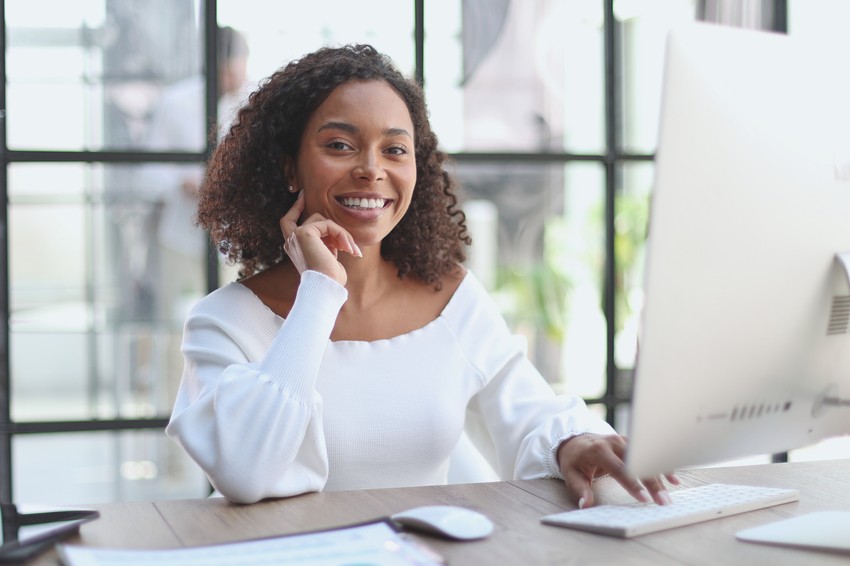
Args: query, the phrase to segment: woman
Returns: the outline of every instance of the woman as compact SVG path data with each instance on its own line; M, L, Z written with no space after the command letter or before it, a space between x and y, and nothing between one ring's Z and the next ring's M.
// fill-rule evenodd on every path
M592 415L579 398L556 396L525 356L521 343L511 335L483 287L462 266L469 237L435 134L431 133L422 92L369 45L319 49L275 73L253 94L213 156L201 192L198 219L233 261L241 262L241 281L216 290L196 305L186 323L183 345L185 370L168 431L205 471L214 487L232 501L245 502L321 490L437 484L446 482L448 458L465 428L502 478L562 477L579 506L593 504L591 480L609 473L639 500L668 500L660 478L640 482L623 471L624 441L603 421Z

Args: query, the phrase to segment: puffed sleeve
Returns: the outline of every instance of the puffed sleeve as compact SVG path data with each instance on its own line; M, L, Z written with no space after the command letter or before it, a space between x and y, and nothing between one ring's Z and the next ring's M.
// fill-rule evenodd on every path
M615 434L613 428L590 410L579 397L567 395L557 395L527 357L525 340L511 333L496 306L480 283L474 279L462 288L465 295L458 303L462 306L452 313L452 322L460 345L482 382L481 390L470 400L467 411L466 432L503 480L562 477L556 461L557 448L564 440L584 433Z
M346 289L320 273L307 271L302 276L296 299L283 325L251 292L238 284L214 292L196 305L186 322L183 341L184 372L170 421L166 430L204 470L213 485L222 495L235 502L247 503L270 497L281 497L322 489L328 477L328 462L322 426L322 400L315 389L319 367L339 310L347 298Z

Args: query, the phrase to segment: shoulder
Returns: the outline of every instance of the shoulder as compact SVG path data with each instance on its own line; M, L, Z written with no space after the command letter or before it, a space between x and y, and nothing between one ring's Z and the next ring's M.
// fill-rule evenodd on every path
M190 312L190 318L201 316L205 317L228 318L238 313L255 313L263 307L262 303L252 291L241 283L234 282L217 289L205 296L195 304Z
M430 321L441 315L456 295L466 276L467 270L463 265L457 265L453 271L441 277L437 285L433 283L426 283L417 279L408 279L404 285L405 293L412 304L408 303L408 308L418 308L431 313L424 316Z
M475 327L480 326L481 330L490 326L492 331L507 327L498 307L489 292L472 271L464 269L456 283L450 299L442 315L452 327L456 329Z
M464 265L458 264L453 271L442 278L441 281L444 287L450 289L452 293L460 286L466 277L469 271Z
M290 262L281 262L242 281L242 285L248 290L262 303L269 309L278 315L286 318L294 303L299 283L299 275Z
M234 282L218 289L203 298L195 304L186 321L184 329L184 348L188 344L204 344L205 348L223 348L225 343L236 343L243 352L251 352L258 345L268 344L276 334L282 323L282 319L277 316L249 289L239 282Z

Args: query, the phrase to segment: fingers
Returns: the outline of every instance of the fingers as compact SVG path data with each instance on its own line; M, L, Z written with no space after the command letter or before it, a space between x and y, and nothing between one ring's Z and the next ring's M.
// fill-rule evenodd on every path
M654 478L644 479L642 482L654 502L660 505L666 505L672 502L670 495L665 486L661 477L659 476Z
M362 253L351 235L344 229L335 223L318 215L314 215L293 230L285 241L284 249L291 259L295 260L298 255L305 260L307 269L332 261L336 263L339 250L357 257L362 257Z
M335 257L337 251L344 251L356 257L362 257L362 252L351 235L335 223L318 214L313 214L299 226L298 221L304 213L305 207L304 194L301 190L296 200L287 212L278 220L284 240L284 249L291 258L297 243L302 248L309 245L309 238L317 238L322 241Z
M614 450L619 461L613 463L614 467L610 474L626 491L636 499L641 502L647 503L652 501L660 505L665 505L672 502L672 501L661 476L640 480L628 473L624 463L626 446L625 439L621 438L623 442L617 444Z
M672 498L664 482L666 481L673 485L680 485L681 481L675 474L670 473L652 478L643 480L644 485L650 493L653 501L660 505L664 505L672 503Z
M356 257L362 257L362 253L350 233L345 230L335 223L331 221L318 217L322 219L309 223L305 222L305 228L304 233L307 238L315 234L325 245L329 249L335 253L337 250L346 252Z
M606 474L616 481L636 500L646 503L653 501L661 506L672 502L664 482L665 478L676 486L680 483L678 478L673 474L640 480L627 472L624 462L626 446L625 438L616 435L604 435L587 434L571 438L558 448L558 461L566 486L577 502L580 509L594 504L592 485L592 479Z
M564 481L567 485L567 489L576 499L576 504L580 510L586 507L592 507L594 502L593 495L593 489L591 486L591 480L580 473L574 472L569 472L564 475Z
M296 200L290 208L281 218L279 222L282 233L285 241L289 239L297 227L297 222L304 210L305 205L304 201L303 190L297 196Z
M619 462L612 462L609 473L613 479L619 483L630 495L640 502L647 503L654 500L653 496L644 484L636 478L627 473L623 460L618 458ZM657 485L652 487L657 489Z
M305 202L302 190L292 207L279 219L279 224L284 240L283 249L299 273L310 270L322 273L344 286L347 281L347 272L338 259L338 253L342 251L357 257L362 257L362 252L349 232L334 222L318 214L312 214L299 225L299 220L304 214Z
M595 503L591 484L594 478L605 475L610 475L623 486L628 492L641 501L649 501L650 497L641 484L625 472L623 457L625 450L625 440L616 435L608 435L584 434L565 441L558 449L558 463L568 489L575 499L580 508L591 506Z

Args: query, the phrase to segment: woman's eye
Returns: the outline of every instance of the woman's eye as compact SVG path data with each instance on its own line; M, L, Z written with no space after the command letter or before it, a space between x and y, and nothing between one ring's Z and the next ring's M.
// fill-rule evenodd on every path
M407 148L406 148L402 146L396 146L388 148L387 152L393 155L404 155L408 153Z
M335 141L328 143L327 146L329 149L338 150L343 150L350 149L349 145L343 142L339 141Z

